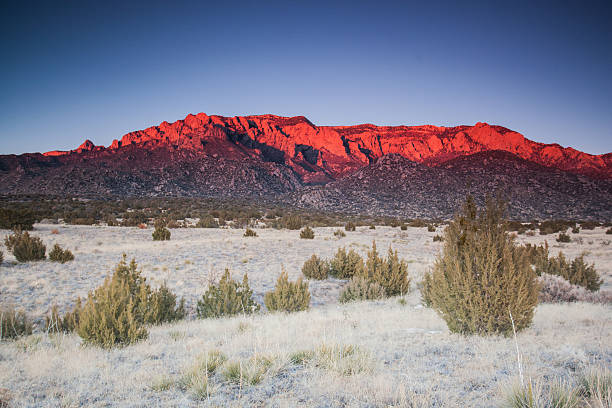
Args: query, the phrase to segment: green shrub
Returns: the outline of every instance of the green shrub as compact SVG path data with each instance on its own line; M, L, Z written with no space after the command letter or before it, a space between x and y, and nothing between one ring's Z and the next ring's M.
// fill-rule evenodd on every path
M560 275L572 284L581 286L593 292L599 290L603 282L603 281L599 276L595 269L594 264L588 265L584 260L584 255L583 253L571 262L569 268L563 270Z
M365 265L357 275L376 283L383 287L387 296L401 295L408 292L410 283L408 278L407 269L407 263L403 260L400 261L396 250L395 253L390 246L388 250L388 254L386 259L382 259L378 253L375 242L373 242L371 250L368 252L368 256Z
M264 303L269 311L279 311L294 312L308 309L310 302L310 295L307 282L303 282L301 277L295 282L289 282L287 272L283 270L278 279L274 290L266 293L264 297Z
M0 306L0 340L7 339L13 339L21 336L30 335L32 332L32 324L30 320L23 311L17 311L11 307L5 306Z
M560 233L556 239L557 242L567 243L571 242L571 239L569 235L563 232L561 233Z
M534 246L528 245L523 249L530 263L535 266L536 275L548 274L560 276L567 280L570 284L581 286L591 291L597 291L603 282L596 270L593 264L589 265L584 262L584 253L573 260L567 260L562 251L555 257L548 257L548 246L546 242L544 246Z
M346 236L345 232L339 229L338 229L334 232L334 236L339 237L337 238L341 238L346 237Z
M310 279L323 280L328 277L329 269L329 264L325 261L313 254L304 264L302 268L302 272L305 277Z
M284 228L291 230L297 230L301 229L303 225L303 218L297 215L286 215L288 216L283 216L280 221L280 225Z
M245 273L241 284L231 278L230 271L226 268L222 277L217 285L210 285L202 298L197 304L197 316L200 318L216 318L224 316L230 316L238 314L250 314L259 311L260 307L252 298L253 293L248 282L248 275Z
M31 230L33 229L33 225L36 221L34 214L30 210L26 209L22 210L20 209L16 209L0 208L0 229L10 229Z
M314 235L314 231L311 228L307 226L300 232L300 238L303 239L314 239L315 233Z
M206 216L199 219L196 225L197 228L219 228L219 224L217 220L213 217L209 215Z
M340 294L339 301L343 303L360 300L375 300L384 298L386 295L385 289L380 285L378 283L360 276L353 276L348 283L343 289Z
M363 259L352 249L347 252L345 248L341 246L337 251L334 257L330 260L329 267L329 273L330 275L339 279L349 279L361 270L363 269Z
M352 222L348 222L347 224L346 222L345 229L347 231L355 231L356 229L356 227L354 223Z
M243 237L258 237L257 233L253 230L249 228L248 227L245 231L245 234L244 232Z
M529 264L524 250L516 245L513 238L506 230L503 220L505 205L501 200L493 200L487 197L485 209L478 211L473 198L468 196L461 212L457 214L446 229L443 251L436 259L432 271L425 275L422 292L424 302L432 306L445 321L451 331L466 334L499 334L508 335L513 332L512 317L517 331L529 326L532 320L538 297L538 287L535 274Z
M49 259L50 261L63 263L74 260L74 256L71 251L67 249L63 250L58 244L55 244L49 254Z
M125 254L115 269L112 276L106 278L103 284L94 291L89 293L87 300L80 309L75 308L74 312L78 317L77 333L83 338L85 342L107 348L119 345L127 345L147 337L148 333L144 325L158 323L175 320L183 317L185 313L183 300L178 306L173 302L177 298L163 285L158 291L153 291L137 269L137 264L133 259L128 266Z
M45 259L46 246L44 245L39 237L30 236L28 232L24 232L17 228L13 233L5 238L5 245L10 252L11 250L13 254L19 262L23 262L43 260Z
M170 240L171 236L171 231L167 228L162 226L157 226L152 234L152 237L154 241L165 241Z

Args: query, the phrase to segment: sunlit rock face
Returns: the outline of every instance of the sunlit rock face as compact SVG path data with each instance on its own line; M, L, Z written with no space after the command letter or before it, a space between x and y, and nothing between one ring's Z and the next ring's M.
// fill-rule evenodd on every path
M217 154L233 158L242 155L257 156L265 161L288 164L305 183L324 183L351 173L387 154L398 154L412 161L433 165L437 165L457 157L492 150L503 150L535 163L597 178L612 178L612 154L592 155L554 144L550 145L534 142L527 139L521 134L502 127L479 123L473 126L439 127L430 125L420 126L378 126L367 124L352 126L317 126L302 116L288 118L272 115L225 117L200 113L172 123L163 122L159 125L126 134L120 140L116 140L106 149L117 150L132 145L137 145L149 150L162 146L171 149L183 149L204 155ZM46 156L59 156L72 153L97 152L105 149L87 140L78 148L70 152L47 152Z
M378 126L367 124L352 126L318 126L301 116L289 118L271 115L236 117L210 116L200 113L172 123L164 122L157 126L129 133L112 141L109 147L97 146L88 139L75 150L0 156L0 194L41 194L92 196L185 196L248 200L253 203L264 201L331 211L388 215L402 217L450 217L469 192L481 201L487 193L505 192L510 201L510 215L519 219L541 218L612 219L612 193L611 154L595 156L557 145L547 145L531 141L518 133L502 127L479 123L472 126L441 127L433 126Z

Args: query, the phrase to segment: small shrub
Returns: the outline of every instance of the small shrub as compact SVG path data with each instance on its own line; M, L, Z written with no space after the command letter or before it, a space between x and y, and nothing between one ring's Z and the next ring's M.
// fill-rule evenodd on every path
M341 238L346 237L346 236L345 232L339 229L338 229L334 232L334 236L339 237L337 238Z
M387 296L394 296L404 294L408 292L410 283L408 278L407 269L407 263L403 260L400 261L396 250L395 253L390 246L388 250L388 254L386 259L382 259L378 254L375 241L373 242L371 250L368 253L368 257L365 263L365 267L359 272L359 275L370 281L378 283L384 289Z
M356 229L356 227L354 223L352 222L347 222L345 226L345 230L350 232L351 231L355 231Z
M444 240L443 236L439 235L436 234L433 238L432 237L433 242L443 242Z
M369 229L371 230L375 230L376 228L374 224L370 224Z
M581 286L592 292L599 290L603 282L596 271L593 264L589 265L584 261L584 254L583 254L573 260L568 271L561 275L571 283L577 285Z
M152 237L154 241L165 241L170 240L171 234L170 230L168 228L161 226L157 226L152 234Z
M112 276L106 278L103 284L94 291L89 293L87 300L83 306L78 310L78 323L77 332L85 342L107 348L120 345L127 345L148 337L148 333L144 325L150 323L154 324L178 319L184 316L184 308L182 300L178 307L173 302L177 298L163 285L158 291L153 291L137 269L137 265L134 259L128 266L125 254L115 269Z
M65 263L74 260L74 256L71 251L67 249L63 249L56 243L49 254L49 260L54 262Z
M311 228L307 226L300 232L300 238L303 239L314 239L315 233L314 235L314 231Z
M5 245L10 252L11 250L13 254L19 262L23 262L43 260L45 259L46 246L44 245L39 237L32 236L31 237L27 231L23 232L19 229L16 229L13 233L5 238Z
M291 230L297 230L301 229L303 225L303 218L297 215L286 215L288 216L283 216L280 221L280 225L284 228Z
M574 234L579 234L580 232L580 227L578 226L576 226L572 228L571 232Z
M217 220L213 217L209 215L206 216L199 219L196 225L197 228L219 228L219 224Z
M606 234L608 235L612 235L612 228L610 228L606 230Z
M2 251L0 251L0 264L2 264L4 260L3 256L4 256Z
M295 282L289 282L287 272L283 270L278 279L274 290L265 294L264 299L264 303L269 311L279 311L294 312L308 309L310 302L310 295L307 282L303 282L301 277Z
M197 304L197 316L200 318L217 318L223 316L231 316L241 313L246 314L250 314L258 311L260 307L252 298L252 294L248 281L248 275L245 273L241 284L231 278L229 269L226 269L218 285L210 285L202 298Z
M245 234L244 232L243 237L256 237L258 236L256 232L253 230L249 228L248 227L245 231Z
M402 231L406 231L408 227L406 224L402 224L401 223L400 228Z
M557 242L567 243L571 242L571 239L569 235L565 233L561 232L556 239Z
M434 225L430 224L428 224L427 228L428 232L436 232L436 227Z
M522 330L530 325L538 298L538 285L535 278L535 274L528 261L523 249L515 244L513 237L508 234L503 219L505 204L500 200L487 199L485 208L479 212L472 197L468 196L461 212L456 215L445 231L445 238L442 252L435 261L432 271L425 274L422 291L424 303L432 306L445 321L451 331L466 334L498 334L509 335L513 332L512 315L516 330Z
M32 334L32 324L30 320L23 311L17 311L11 307L4 306L0 306L0 340L7 339L11 339Z
M305 277L310 279L323 280L328 277L329 267L328 263L320 258L313 254L310 259L305 262L302 268L302 272Z
M377 300L386 297L386 293L384 288L376 282L372 281L360 276L353 276L349 281L349 282L343 289L340 294L339 300L341 303L345 303L353 301L370 300Z
M341 246L337 251L335 255L331 260L329 264L329 273L330 275L339 279L348 279L350 278L363 269L363 259L352 249L347 252L345 248Z

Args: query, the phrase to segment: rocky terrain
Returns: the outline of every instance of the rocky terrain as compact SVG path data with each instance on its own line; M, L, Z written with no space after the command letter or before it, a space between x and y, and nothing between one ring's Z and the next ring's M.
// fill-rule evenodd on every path
M502 127L479 123L473 126L442 127L430 126L317 126L302 116L289 118L269 115L238 117L210 116L200 113L172 123L164 122L158 126L127 134L107 147L94 145L89 139L75 150L0 156L0 193L8 195L34 192L55 195L104 196L180 196L254 199L328 210L422 217L448 217L468 191L479 197L497 190L506 191L511 203L511 216L529 218L565 217L611 219L611 209L605 204L612 201L612 154L591 155L557 145L548 145L531 141L518 133Z

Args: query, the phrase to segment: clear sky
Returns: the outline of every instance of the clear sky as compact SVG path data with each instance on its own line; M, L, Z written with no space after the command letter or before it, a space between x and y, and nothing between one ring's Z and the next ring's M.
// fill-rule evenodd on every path
M250 2L141 2L132 1L20 2L10 6L3 5L0 20L1 61L0 66L0 154L76 148L86 138L104 146L128 132L183 118L189 113L203 112L228 116L270 113L287 116L303 115L319 126L370 123L381 125L454 125L484 122L506 126L536 141L560 144L595 154L612 152L612 15L609 2L496 2L391 2L271 1L261 0Z

